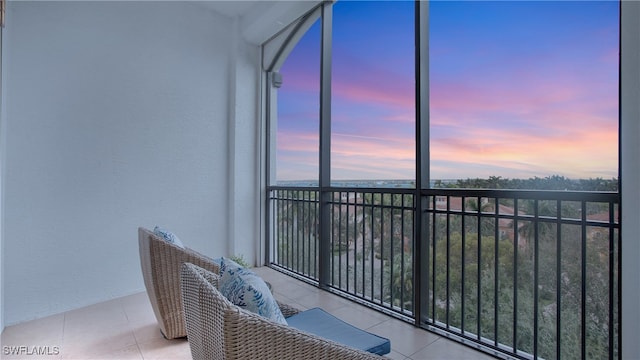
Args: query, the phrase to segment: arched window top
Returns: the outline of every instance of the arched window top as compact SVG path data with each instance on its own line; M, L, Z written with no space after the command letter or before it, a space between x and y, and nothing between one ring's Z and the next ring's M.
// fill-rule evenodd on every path
M306 14L299 18L273 37L263 44L262 65L264 71L269 72L278 72L291 52L309 29L321 16L321 4Z

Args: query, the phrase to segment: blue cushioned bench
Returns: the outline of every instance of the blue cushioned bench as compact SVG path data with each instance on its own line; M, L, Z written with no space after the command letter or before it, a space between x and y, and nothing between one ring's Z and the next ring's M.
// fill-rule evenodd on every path
M303 331L329 339L335 342L340 343L358 349L381 355L386 354L390 352L390 340L368 332L351 325L343 321L328 313L320 308L314 308L309 310L303 311L286 319L288 325Z

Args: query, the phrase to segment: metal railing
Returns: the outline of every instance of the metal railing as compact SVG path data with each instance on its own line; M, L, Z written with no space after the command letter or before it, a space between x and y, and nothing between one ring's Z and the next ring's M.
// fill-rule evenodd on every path
M319 208L318 190L301 189L279 190L272 190L270 200L272 221L270 229L272 242L270 244L271 253L270 258L271 263L276 264L298 275L313 281L318 281L318 260Z
M318 189L284 187L273 187L270 191L270 259L272 266L351 298L429 329L504 356L518 358L618 358L620 310L619 197L617 193L541 191L436 189L425 190L395 189L331 188L327 204L321 204ZM330 208L329 254L319 254L319 212L322 205ZM320 283L319 256L329 256L329 277ZM422 211L416 211L417 196L421 196ZM416 242L420 240L421 256L416 253ZM423 279L415 284L413 278Z

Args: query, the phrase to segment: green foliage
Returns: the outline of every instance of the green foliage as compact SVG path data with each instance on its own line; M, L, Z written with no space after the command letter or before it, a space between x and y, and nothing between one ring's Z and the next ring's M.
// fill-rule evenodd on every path
M526 179L510 179L499 176L492 176L487 179L482 179L478 178L472 179L458 180L455 182L444 182L438 179L434 183L434 188L471 188L494 189L514 189L537 190L560 190L583 191L618 191L618 181L616 178L608 179L598 178L580 179L576 180L567 178L559 175L553 175L542 178L537 177Z
M317 278L318 268L317 257L318 217L317 195L316 191L300 190L286 191L280 195L282 199L276 201L275 211L277 216L277 223L274 230L274 234L277 246L276 258L279 263L293 271L301 273L313 278Z
M240 265L246 268L250 268L252 266L244 259L244 255L240 254L241 255L236 255L230 256L230 259Z
M385 289L385 300L397 307L411 311L413 310L413 278L412 274L413 268L413 259L411 255L398 253L393 257L393 262L384 268L384 273L386 278L390 279L390 286Z

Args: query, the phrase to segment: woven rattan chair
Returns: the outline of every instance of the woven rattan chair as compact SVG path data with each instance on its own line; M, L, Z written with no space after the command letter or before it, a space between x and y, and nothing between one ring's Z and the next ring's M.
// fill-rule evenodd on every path
M180 277L181 265L186 262L192 263L215 273L219 272L218 266L209 258L191 249L178 247L157 236L152 232L142 227L138 229L139 250L141 265L145 285L150 301L161 331L165 338L170 339L187 336L185 328L183 307L180 286Z
M281 360L332 359L382 359L379 356L349 347L291 327L273 322L256 314L241 309L230 302L217 290L218 275L200 268L192 264L185 264L182 268L182 293L185 310L185 317L188 337L193 359L231 360L236 359L268 360L277 359ZM290 307L281 306L286 317L296 310Z

